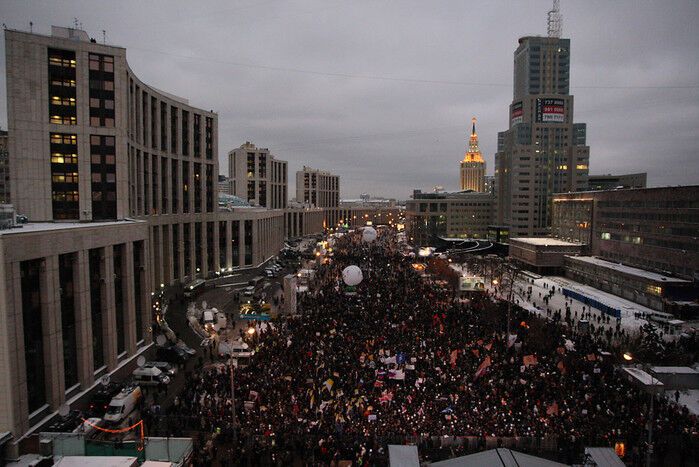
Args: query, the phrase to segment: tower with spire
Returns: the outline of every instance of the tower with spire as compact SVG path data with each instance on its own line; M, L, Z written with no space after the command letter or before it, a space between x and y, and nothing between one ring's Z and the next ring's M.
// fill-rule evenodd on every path
M461 190L471 190L477 192L485 192L485 162L479 149L478 136L476 132L476 117L472 117L472 131L470 136L468 149L463 159L460 164L460 186Z

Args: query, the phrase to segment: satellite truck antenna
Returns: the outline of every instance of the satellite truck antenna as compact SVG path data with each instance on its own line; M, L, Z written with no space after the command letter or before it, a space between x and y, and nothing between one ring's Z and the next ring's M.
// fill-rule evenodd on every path
M562 33L562 16L560 12L560 0L553 0L553 4L552 9L548 11L548 21L547 19L548 27L548 37L556 38L560 38Z

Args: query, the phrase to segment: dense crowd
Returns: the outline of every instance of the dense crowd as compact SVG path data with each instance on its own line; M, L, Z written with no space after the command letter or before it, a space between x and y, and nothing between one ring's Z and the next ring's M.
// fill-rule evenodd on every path
M387 233L371 244L364 243L359 236L346 235L336 241L330 262L319 267L310 291L299 298L299 315L286 318L258 333L252 338L256 353L247 367L234 370L236 425L233 418L230 367L226 364L212 365L190 377L185 390L177 400L172 413L184 418L190 429L213 434L216 441L199 451L197 462L203 465L215 458L224 459L232 465L253 460L258 465L287 465L301 457L323 466L340 459L352 460L357 465L384 465L387 461L386 443L422 442L421 454L430 456L429 436L520 437L539 439L555 437L560 444L582 451L582 446L614 446L616 442L625 442L627 463L636 463L644 454L650 397L630 386L614 368L613 356L601 351L597 334L575 334L565 326L565 322L538 318L518 308L512 315L512 328L517 337L507 338L504 307L486 294L463 301L417 273L411 264L414 260L401 254L395 236ZM657 440L695 436L698 421L684 409L658 397L655 405L653 431ZM352 263L361 267L365 279L355 290L343 286L341 270ZM655 448L662 457L664 448L661 440Z

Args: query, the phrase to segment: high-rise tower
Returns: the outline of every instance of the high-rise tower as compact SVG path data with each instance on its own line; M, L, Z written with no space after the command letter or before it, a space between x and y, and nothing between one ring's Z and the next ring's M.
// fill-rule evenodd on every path
M569 95L570 79L570 39L560 39L560 13L555 2L553 13L555 24L551 28L551 11L549 15L549 37L522 37L514 54L514 98L510 107L509 130L498 133L498 146L495 158L495 165L497 208L497 223L510 226L510 236L533 236L546 235L550 226L552 193L584 190L587 185L589 154L589 148L586 144L586 124L573 122L573 96Z
M461 190L472 190L477 192L481 192L485 191L485 162L479 149L478 138L475 127L476 119L474 116L472 119L472 131L470 137L468 150L460 164L460 186Z

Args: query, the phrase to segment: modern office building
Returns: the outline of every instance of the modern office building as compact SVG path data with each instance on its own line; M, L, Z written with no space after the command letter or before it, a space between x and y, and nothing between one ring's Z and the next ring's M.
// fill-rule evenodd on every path
M258 148L252 142L247 142L228 153L229 167L229 193L246 200L253 205L273 209L282 209L286 207L288 194L287 181L287 162L275 158L267 148Z
M406 228L408 236L413 244L420 246L434 244L436 237L451 238L478 238L485 239L488 235L488 227L492 222L492 213L493 199L490 194L468 191L449 193L424 193L414 190L413 199L406 202Z
M509 114L509 130L498 133L498 146L495 158L495 171L497 190L497 212L495 221L500 225L509 226L510 237L547 235L551 224L552 195L559 192L580 191L587 188L588 182L589 148L586 144L586 124L574 123L573 98L569 93L570 81L570 40L557 37L528 37L521 38L514 54L514 95Z
M484 191L491 194L493 196L497 195L496 194L496 177L494 176L486 175L484 178Z
M93 42L84 31L53 26L51 36L12 30L5 30L11 199L18 213L28 216L29 224L0 233L0 263L5 279L0 282L0 373L10 375L0 388L0 432L9 432L16 441L61 404L142 351L150 344L151 293L164 285L180 285L198 277L211 277L231 269L257 266L283 247L284 211L241 206L221 211L218 200L218 137L217 114L191 106L187 100L156 89L140 81L128 65L124 48Z
M8 140L8 132L4 130L0 130L0 204L7 204L11 203L10 192L10 178L9 163Z
M647 180L647 173L636 173L632 174L612 175L589 175L588 180L588 190L594 191L599 190L624 189L631 188L646 188Z
M73 396L91 387L100 377L111 372L146 348L151 341L150 327L152 322L150 292L153 288L149 260L148 222L124 220L86 223L71 222L53 223L29 223L20 228L0 230L0 311L0 410L0 431L11 433L16 440Z
M314 207L329 208L335 208L339 206L340 192L340 180L339 176L323 171L304 166L302 170L296 172L296 202L303 203Z
M699 186L684 186L555 194L553 201L553 215L552 234L561 239L578 241L589 244L590 254L611 261L667 275L673 275L690 280L699 279Z
M218 179L218 190L219 194L225 194L230 195L230 181L228 177L224 175L219 174Z
M478 192L485 192L485 173L486 165L479 148L478 139L475 126L477 118L473 117L472 122L472 131L470 136L468 149L463 159L460 164L460 189L463 191L468 190Z

